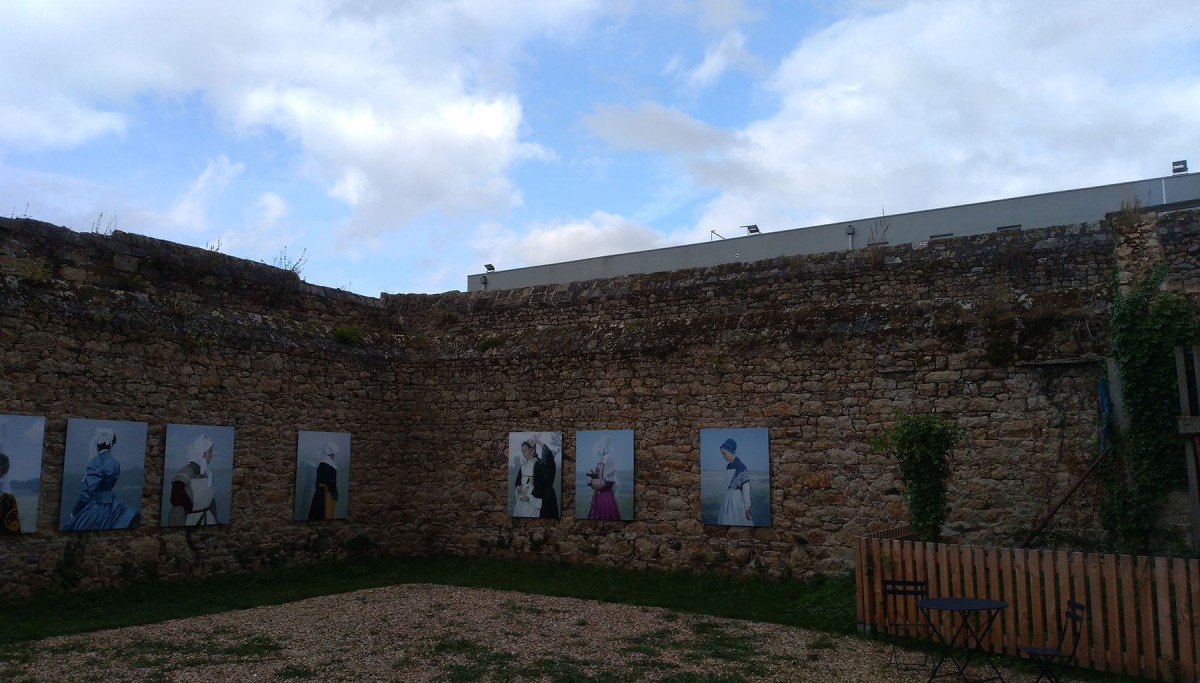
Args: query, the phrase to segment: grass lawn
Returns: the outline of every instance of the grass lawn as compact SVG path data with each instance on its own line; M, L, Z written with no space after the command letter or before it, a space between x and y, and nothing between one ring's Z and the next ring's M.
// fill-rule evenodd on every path
M441 558L385 558L283 569L244 576L227 576L190 580L185 585L167 581L142 583L128 588L45 595L27 601L11 601L0 606L0 661L18 651L12 647L32 640L117 627L155 623L170 619L297 601L312 597L407 583L421 583L479 587L665 608L678 612L783 624L837 634L856 633L855 588L852 575L821 577L808 581L760 579L651 570L635 571L592 566L488 559ZM1073 668L1072 679L1111 683L1141 680ZM1001 659L1020 670L1033 671L1027 662ZM529 578L535 568L537 580Z
M6 602L0 622L0 645L109 628L159 622L164 620L294 601L318 596L405 583L424 583L482 587L668 608L676 611L784 624L837 633L855 632L854 585L852 575L817 579L808 582L734 578L681 572L636 571L568 564L538 564L537 582L530 581L530 562L484 559L442 558L382 558L351 563L341 562L272 571L253 575L216 577L188 581L186 590L169 581L145 583L119 590L102 590L42 596L32 600Z

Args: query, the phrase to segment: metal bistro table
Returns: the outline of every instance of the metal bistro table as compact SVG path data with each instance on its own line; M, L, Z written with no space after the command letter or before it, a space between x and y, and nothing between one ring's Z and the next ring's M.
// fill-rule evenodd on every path
M944 647L941 657L931 671L928 681L932 681L939 677L955 675L965 681L969 681L966 672L977 647L995 675L974 681L1004 681L999 671L991 660L990 653L980 647L987 636L997 616L1007 605L1006 601L983 598L966 598L944 597L921 599L916 602L916 606L923 614L932 631L943 643ZM953 632L948 638L941 634L931 612L949 612ZM967 649L960 662L955 654L956 643ZM947 660L954 664L954 671L938 673Z

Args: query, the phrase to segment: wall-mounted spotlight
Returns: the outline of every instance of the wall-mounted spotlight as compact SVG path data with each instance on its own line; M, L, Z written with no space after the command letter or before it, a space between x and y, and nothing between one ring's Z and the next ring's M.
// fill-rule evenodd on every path
M487 263L489 264L484 264L485 270L490 273L495 271L495 268L493 264Z
M1187 160L1179 160L1172 163L1172 174L1187 173L1188 171Z
M749 236L750 235L761 234L758 226L753 224L749 225L739 226L746 229Z
M484 275L480 277L480 282L482 286L486 289L488 283L488 279L486 275Z

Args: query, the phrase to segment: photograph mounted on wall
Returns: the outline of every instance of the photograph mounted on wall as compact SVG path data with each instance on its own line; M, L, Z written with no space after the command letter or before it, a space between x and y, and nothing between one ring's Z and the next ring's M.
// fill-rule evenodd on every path
M142 495L147 429L147 423L107 420L69 418L66 438L60 518L60 531L77 531L134 528L141 524Z
M771 527L770 488L769 430L765 428L736 428L732 429L701 429L700 435L701 477L701 521L706 524Z
M231 503L234 428L225 426L168 424L166 430L161 520L161 526L202 526L228 524Z
M31 533L36 531L45 421L45 417L10 415L0 415L0 535Z
M507 511L511 517L560 518L562 432L510 432L509 437L508 460L508 494Z
M297 440L297 463L296 496L294 515L295 521L313 521L346 519L348 515L348 498L351 434L347 432L329 432L301 431Z
M576 431L575 488L575 519L628 521L634 519L633 493L634 489L634 437L633 430Z

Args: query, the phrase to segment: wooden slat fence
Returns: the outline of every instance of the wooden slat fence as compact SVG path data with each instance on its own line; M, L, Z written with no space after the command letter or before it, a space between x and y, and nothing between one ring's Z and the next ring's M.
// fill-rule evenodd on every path
M859 538L855 558L858 621L860 629L871 633L883 631L881 579L927 580L931 596L987 597L1005 600L1010 604L999 616L985 645L991 652L1016 656L1020 644L1055 644L1066 600L1073 599L1086 605L1087 611L1077 657L1080 667L1153 679L1192 683L1200 680L1200 560L922 543L913 540L907 526ZM907 623L920 620L912 598L901 598L888 606L896 621Z

